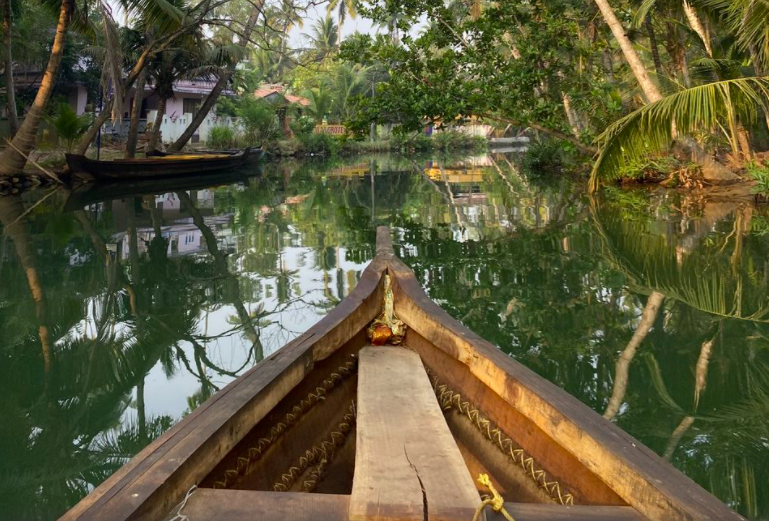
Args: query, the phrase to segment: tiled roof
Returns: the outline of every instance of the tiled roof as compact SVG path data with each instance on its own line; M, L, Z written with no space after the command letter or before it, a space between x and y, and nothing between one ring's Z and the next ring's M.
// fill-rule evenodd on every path
M272 84L270 85L263 85L254 91L254 96L259 99L266 98L271 95L276 94L280 95L290 103L293 104L298 104L304 106L308 106L311 104L310 100L302 97L284 93L285 86L277 84Z

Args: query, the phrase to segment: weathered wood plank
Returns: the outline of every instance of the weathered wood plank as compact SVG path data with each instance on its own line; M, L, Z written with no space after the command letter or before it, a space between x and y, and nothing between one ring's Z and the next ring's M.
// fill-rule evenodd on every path
M388 346L378 347L368 346L359 352L359 368L357 418L356 465L349 514L352 521L396 521L417 520L466 521L472 517L480 498L460 452L449 430L418 354L405 348Z
M267 521L346 521L350 495L312 494L296 492L281 492L196 489L180 512L191 521L248 521L252 520Z
M191 521L243 521L257 519L261 521L347 521L348 509L351 497L347 495L228 490L198 489L191 496L181 512ZM505 503L506 510L518 521L643 521L644 517L631 507L614 507L543 505L536 504ZM488 521L505 521L504 517L487 507L485 511Z
M395 312L408 326L435 346L466 366L475 377L517 411L527 417L546 435L568 451L611 488L625 501L649 519L655 521L689 520L706 521L740 520L744 519L642 444L564 391L515 361L452 318L426 295L409 268L396 257L387 257L388 271L394 278Z

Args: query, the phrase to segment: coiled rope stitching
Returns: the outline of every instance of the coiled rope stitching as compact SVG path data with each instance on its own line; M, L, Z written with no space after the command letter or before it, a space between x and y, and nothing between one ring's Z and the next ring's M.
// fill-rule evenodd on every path
M441 407L445 410L455 410L467 417L476 428L515 463L521 467L530 478L549 494L551 498L563 505L573 505L574 499L572 493L565 493L557 480L548 481L548 476L544 470L538 469L533 458L520 448L498 427L468 401L464 400L460 394L450 389L446 385L441 383L434 371L426 369Z
M276 492L289 491L296 481L311 465L319 464L308 476L301 486L303 490L308 491L313 489L322 475L327 465L333 458L337 449L343 445L348 435L354 427L356 418L355 402L353 401L335 430L330 433L327 439L307 450L299 459L296 465L290 467L286 473L282 474L280 481L275 483L273 488Z
M242 477L248 475L250 466L261 458L268 448L287 432L291 428L314 406L325 399L326 394L355 372L357 359L353 359L340 366L333 372L317 387L291 409L286 415L283 421L278 423L271 428L268 436L259 439L256 444L246 449L238 456L235 468L225 470L220 479L214 482L213 488L218 489L226 488Z

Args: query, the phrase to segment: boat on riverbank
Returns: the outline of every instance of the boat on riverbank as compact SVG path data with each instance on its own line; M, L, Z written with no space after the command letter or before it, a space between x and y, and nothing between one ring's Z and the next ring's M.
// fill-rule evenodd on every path
M252 157L261 157L261 150L247 148L233 153L175 154L163 156L140 158L105 160L107 161L94 160L82 155L66 154L66 160L70 170L75 174L89 176L97 180L116 181L131 179L150 179L204 174L242 167Z
M192 520L239 519L471 521L491 483L495 500L518 521L738 520L742 518L646 447L564 391L535 374L457 322L425 294L411 270L394 255L387 227L377 230L377 253L351 294L317 324L228 385L141 452L60 519L68 521L188 518ZM486 519L502 519L501 514L487 509Z

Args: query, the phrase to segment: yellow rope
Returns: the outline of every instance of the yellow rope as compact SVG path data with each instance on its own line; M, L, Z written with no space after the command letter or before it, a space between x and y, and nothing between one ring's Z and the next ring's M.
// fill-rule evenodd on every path
M492 510L496 512L500 512L508 521L515 521L514 519L507 511L504 507L504 499L495 488L487 474L480 474L477 480L479 484L488 488L492 494L492 497L483 499L482 503L477 508L472 521L476 521L486 506L491 506Z
M278 423L270 429L269 435L258 440L256 444L244 450L236 461L236 468L225 470L220 479L214 482L213 489L226 488L234 483L242 476L248 475L251 464L259 460L269 447L299 421L312 407L325 399L325 395L346 378L355 372L356 360L351 360L330 374L315 390L311 392L288 412L283 421Z
M573 505L573 495L562 491L561 486L556 480L548 481L548 477L545 471L537 468L534 459L526 454L524 450L516 446L512 439L508 436L469 402L463 399L461 395L440 382L436 374L430 368L426 369L441 407L445 410L453 409L466 416L481 433L504 453L509 456L511 460L522 468L529 477L533 480L555 500L564 505Z

